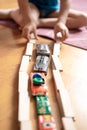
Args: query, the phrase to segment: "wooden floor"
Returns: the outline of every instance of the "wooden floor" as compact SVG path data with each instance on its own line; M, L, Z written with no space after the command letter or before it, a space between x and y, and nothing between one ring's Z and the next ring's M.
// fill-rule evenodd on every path
M0 26L0 130L19 130L18 113L18 74L19 68L21 61L21 59L24 53L26 46L26 39L22 38L21 36L21 32L17 29L13 29L2 26ZM76 120L75 124L77 129L78 130L87 130L87 80L87 52L84 50L73 47L66 45L63 44L62 46L60 59L63 66L63 70L65 70L61 73L66 88L69 94L72 105L73 110L75 114ZM61 128L61 123L58 117L59 116L58 111L55 95L53 86L52 77L51 73L49 68L48 80L49 92L50 99L52 103L51 105L53 114L55 117L58 130L62 129ZM16 1L14 0L0 0L0 8L9 8L16 7L17 5ZM33 130L37 130L36 120L36 116L34 108L35 104L33 98L31 101L31 119L33 123ZM53 43L53 41L39 37L39 38L38 42L42 42L47 43L52 47Z

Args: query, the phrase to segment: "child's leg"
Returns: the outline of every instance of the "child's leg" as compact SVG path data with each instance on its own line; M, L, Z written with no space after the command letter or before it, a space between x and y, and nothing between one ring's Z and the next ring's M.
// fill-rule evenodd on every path
M87 14L83 12L80 11L70 10L66 24L69 29L71 29L78 28L83 26L87 26ZM40 18L39 24L40 22L39 27L52 27L53 28L56 23L58 19L58 17L59 11L56 11L52 13L48 16L50 17L48 18L43 19L45 18L41 19Z
M22 23L23 19L22 21L22 16L19 10L19 8L14 8L16 9L11 8L13 9L0 9L0 19L11 19L15 21L18 25L22 27L23 25L23 21Z
M6 9L4 10L0 9L0 19L11 19L15 21L20 27L24 27L24 23L23 20L24 22L23 17L19 8L15 8L13 9ZM32 18L33 16L37 21L39 16L39 11L38 10L33 4L29 3L29 8L31 8L32 12L31 10L32 14Z
M78 28L83 26L87 26L87 14L83 12L74 10L72 9L71 8L69 14L68 18L67 23L66 23L68 28L73 29L74 28Z
M10 12L14 9L0 9L0 19L10 19L11 17L10 16Z

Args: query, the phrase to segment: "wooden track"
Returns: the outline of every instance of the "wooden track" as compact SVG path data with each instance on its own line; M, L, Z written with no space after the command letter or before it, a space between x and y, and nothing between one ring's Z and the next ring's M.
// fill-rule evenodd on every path
M3 26L0 26L0 130L19 130L18 113L18 74L19 68L21 61L21 59L25 51L26 45L27 40L21 37L21 33L19 30L15 29L8 28ZM87 105L86 101L87 97L87 69L87 52L84 50L62 44L62 48L60 54L60 60L63 66L63 72L61 72L62 77L70 98L73 110L75 114L76 120L76 122L75 122L77 130L87 130ZM60 130L62 126L61 127L60 114L58 114L59 110L57 105L56 100L54 89L54 84L51 69L51 65L48 71L48 79L47 83L49 88L49 95L51 103L52 108L52 112L55 118L58 130ZM35 103L33 99L32 97L30 107L31 112L30 116L31 120L33 123L33 130L37 130L37 125L36 121L37 117L35 112L34 109ZM17 5L16 1L14 0L0 0L0 8L5 8L16 7ZM49 44L51 51L53 46L53 41L45 38L38 37L38 42L43 42ZM32 70L32 66L34 61L34 56L33 54L30 70L28 71ZM60 125L58 125L58 121L59 123Z

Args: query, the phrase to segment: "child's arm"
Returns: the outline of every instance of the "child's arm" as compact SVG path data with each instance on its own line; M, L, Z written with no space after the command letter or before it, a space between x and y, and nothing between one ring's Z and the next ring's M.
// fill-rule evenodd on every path
M59 21L64 23L65 25L69 11L70 7L70 1L72 0L61 0L60 3L60 11L58 17L58 23Z
M23 18L24 25L22 33L24 37L28 39L29 41L30 37L30 34L31 32L34 33L35 38L37 38L36 33L36 21L33 19L31 9L30 9L28 0L18 0L19 7Z
M66 28L66 23L69 11L70 7L70 0L60 0L60 11L58 16L58 20L56 24L54 30L55 28L55 37L57 40L57 32L61 32L62 36L61 40L63 41L64 40L68 37L69 33L67 26Z

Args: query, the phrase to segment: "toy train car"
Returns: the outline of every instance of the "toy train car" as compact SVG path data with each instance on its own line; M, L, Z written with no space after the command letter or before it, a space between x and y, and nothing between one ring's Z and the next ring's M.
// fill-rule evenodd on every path
M45 74L43 73L38 73L40 72L36 73L31 72L30 75L31 87L31 91L33 96L40 95L44 95L48 94L48 90L46 85L45 82Z
M47 72L50 60L48 56L43 55L39 55L36 57L36 61L34 67L34 72L45 72L43 73L47 74Z
M37 55L45 55L46 57L46 55L49 56L50 56L50 50L48 44L47 44L39 43L41 44L37 44L37 53L36 51Z
M44 95L38 95L40 96L36 96L36 100L37 114L40 115L47 114L51 114L51 107L49 101L48 96Z
M48 45L49 44L37 44L37 51L36 56L37 54L36 61L34 67L34 72L45 72L43 73L47 74L47 72L50 60L50 51Z
M40 115L39 114L38 119L39 130L56 130L56 125L53 117L51 116L53 115Z

